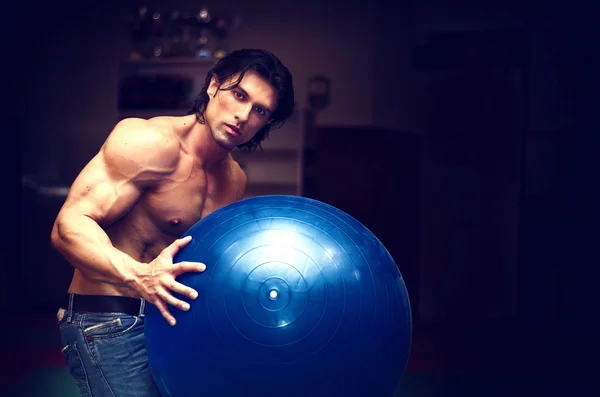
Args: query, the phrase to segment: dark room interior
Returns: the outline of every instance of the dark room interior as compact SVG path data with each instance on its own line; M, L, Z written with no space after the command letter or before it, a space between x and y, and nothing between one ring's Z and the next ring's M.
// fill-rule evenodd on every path
M249 177L245 198L276 194L300 196L320 201L346 212L368 228L388 250L403 278L410 301L412 336L410 356L394 396L587 396L594 376L590 369L597 343L595 270L600 258L594 236L599 217L600 121L597 94L600 87L600 32L593 7L582 1L536 2L411 0L396 2L381 0L244 1L240 0L62 1L30 5L10 0L4 22L6 85L2 156L8 204L0 249L0 315L0 396L68 397L81 395L64 361L56 314L64 301L74 269L51 245L50 232L75 178L98 152L115 125L126 117L183 116L215 61L232 50L261 47L277 55L293 75L296 104L293 117L256 152L232 154ZM164 38L173 33L155 26L167 26L174 11L197 18L206 9L212 19L223 18L225 34L218 34L188 30L193 48ZM141 6L154 16L154 27L139 28ZM293 396L293 390L265 390L263 395Z

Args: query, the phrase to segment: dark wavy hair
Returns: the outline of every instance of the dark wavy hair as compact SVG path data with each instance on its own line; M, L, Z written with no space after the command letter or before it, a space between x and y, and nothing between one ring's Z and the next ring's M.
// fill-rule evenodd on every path
M292 77L289 71L275 55L265 50L257 49L240 49L230 53L218 61L215 65L207 74L204 85L199 93L193 100L193 105L187 114L196 114L196 118L202 125L206 122L204 114L209 98L207 90L214 75L219 83L218 90L230 90L237 87L247 71L254 71L278 91L278 103L268 122L262 129L258 131L252 139L246 143L238 146L240 150L254 151L269 134L271 130L281 127L292 114L294 110L295 103ZM222 83L239 73L237 80L227 87L222 87Z

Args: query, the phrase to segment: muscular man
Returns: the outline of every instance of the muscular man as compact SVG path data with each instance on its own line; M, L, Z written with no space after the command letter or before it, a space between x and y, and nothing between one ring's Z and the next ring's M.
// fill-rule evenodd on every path
M238 50L221 59L209 73L189 115L180 117L158 117L147 120L132 118L119 121L96 156L86 165L75 180L54 224L51 236L52 245L74 266L74 274L64 302L58 313L64 355L68 368L84 396L160 396L148 367L143 333L145 303L154 304L170 324L176 326L171 310L188 310L197 292L175 280L183 272L201 272L206 269L203 263L173 263L173 256L191 240L178 238L204 216L243 197L247 178L230 153L235 148L254 150L273 128L281 126L294 110L293 80L288 70L273 54L263 50ZM190 299L177 299L176 294Z

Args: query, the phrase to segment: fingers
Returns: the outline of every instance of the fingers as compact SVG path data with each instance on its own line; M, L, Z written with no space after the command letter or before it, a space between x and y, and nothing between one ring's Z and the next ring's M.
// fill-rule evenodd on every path
M168 255L172 258L176 255L178 251L187 245L192 239L193 238L189 235L187 236L176 240L162 251L163 253Z
M176 281L175 277L180 274L188 272L202 272L207 268L203 263L191 262L180 262L180 263L173 265L169 270L172 276L168 281L163 280L163 287L173 292L192 299L196 299L198 295L197 291L190 287ZM184 311L188 311L190 307L189 303L176 298L167 291L158 293L160 298L169 305L176 307ZM171 317L167 319L169 322Z
M171 314L168 309L169 305L176 307L184 311L188 311L190 307L189 303L178 299L169 293L169 290L192 299L196 299L198 295L197 291L176 281L175 278L179 275L188 272L202 272L207 268L203 263L193 262L181 262L174 264L170 261L166 260L162 254L154 261L155 266L153 269L160 270L152 273L158 283L162 285L155 294L156 298L154 304L169 324L173 326L176 324L176 320ZM176 240L162 251L163 255L169 256L172 260L179 250L187 245L192 239L190 235Z
M175 319L170 313L165 302L159 299L156 299L153 303L168 323L172 326L176 325L176 321Z
M168 323L173 326L177 323L175 319L168 309L169 305L176 307L184 311L190 310L190 304L176 298L165 289L168 287L174 291L194 299L198 296L197 292L191 288L185 286L173 280L170 285L166 285L155 293L152 300L148 299L148 301L155 305L159 311Z
M166 291L162 291L164 292L159 293L160 298L165 302L170 305L178 308L184 311L188 311L190 309L190 305L187 302L179 300Z
M189 272L204 272L206 269L206 265L202 263L196 262L183 261L173 265L170 269L170 273L176 277L181 274Z
M187 296L191 299L195 299L199 296L198 295L197 291L189 287L174 280L172 280L170 284L166 287L170 290L183 296Z

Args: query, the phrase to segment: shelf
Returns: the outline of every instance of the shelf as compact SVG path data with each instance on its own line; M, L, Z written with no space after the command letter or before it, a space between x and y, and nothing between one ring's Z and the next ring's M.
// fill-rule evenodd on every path
M120 115L136 117L151 117L157 115L185 115L193 100L204 87L207 76L213 65L211 61L189 58L174 58L176 59L129 61L122 62L120 66L117 84L118 96L117 104ZM147 109L127 109L120 107L126 105L135 107L143 105L144 103L152 107ZM169 109L151 108L163 106L177 106L184 109Z
M119 69L121 78L133 75L153 75L157 74L162 75L178 74L183 75L191 75L202 81L206 78L207 73L211 70L214 65L213 63L201 60L188 60L182 59L180 60L140 61L128 61L120 64Z
M172 57L170 58L155 59L147 60L148 59L140 60L127 60L122 62L121 66L127 67L132 66L136 67L139 66L153 66L172 65L190 65L207 66L211 66L215 64L214 60L209 60L190 57Z
M183 116L187 115L189 108L179 108L175 109L122 109L118 110L118 116L119 120L126 118L132 117L145 119L160 116Z

